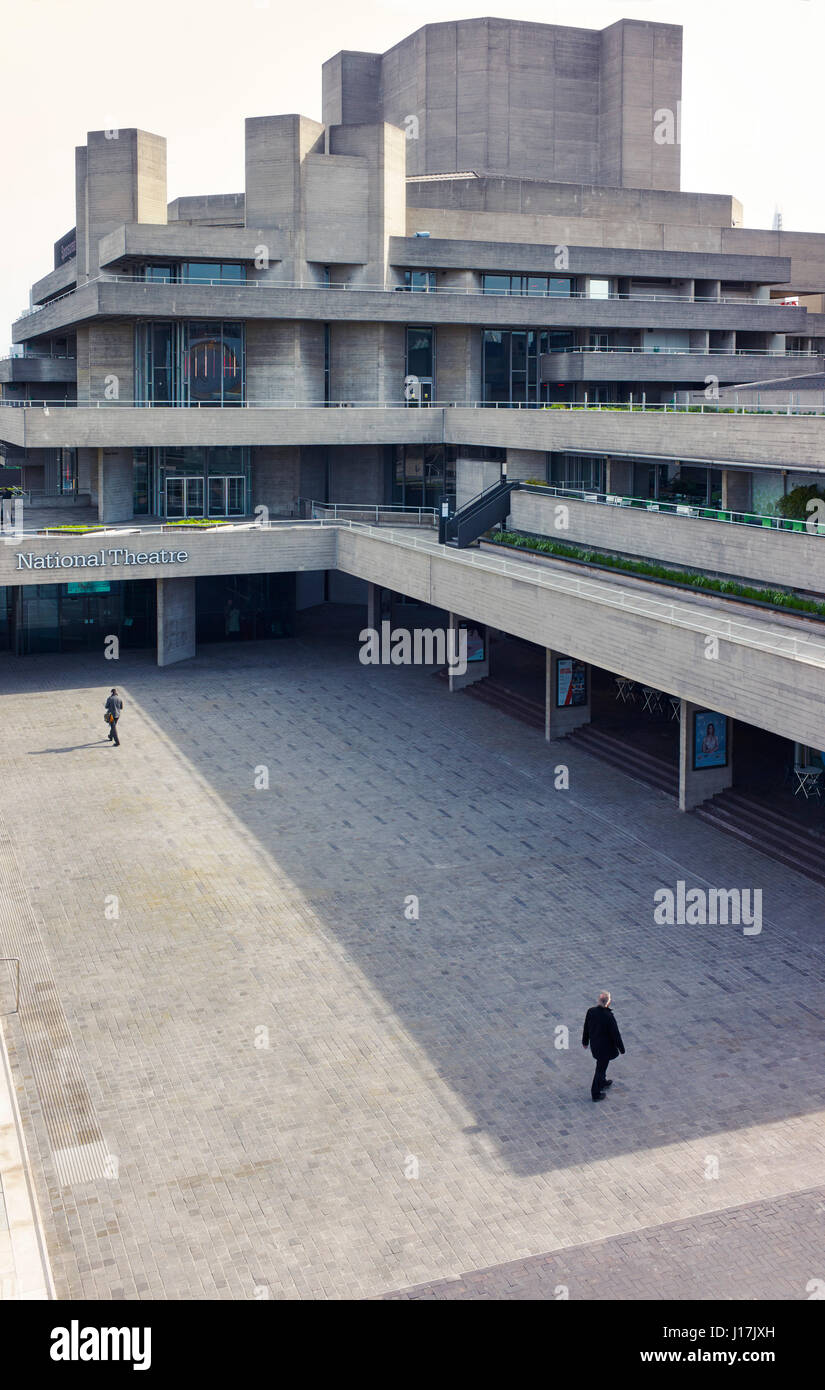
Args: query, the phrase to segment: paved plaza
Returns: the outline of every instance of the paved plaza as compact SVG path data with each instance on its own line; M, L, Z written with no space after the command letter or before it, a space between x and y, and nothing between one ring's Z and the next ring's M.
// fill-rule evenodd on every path
M159 670L147 652L114 663L89 656L0 658L0 956L22 960L21 1011L1 1020L57 1297L99 1298L682 1297L805 1299L825 1273L825 1002L825 892L585 754L448 689L427 670L360 666L355 652L359 615L344 610L332 635L308 619L298 640L205 648L194 662ZM748 937L739 926L657 926L652 895L681 881L691 886L762 889L762 934ZM609 987L628 1053L611 1067L615 1085L602 1105L590 1103L591 1058L579 1045L583 1013ZM101 703L113 683L125 697L121 749L106 744ZM15 1278L0 1202L0 1265L10 1286Z

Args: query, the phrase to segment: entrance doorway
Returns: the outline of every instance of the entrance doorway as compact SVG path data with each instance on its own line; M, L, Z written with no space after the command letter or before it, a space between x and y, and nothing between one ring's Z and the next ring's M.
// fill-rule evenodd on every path
M204 480L202 476L167 476L165 483L165 515L169 518L200 517L204 516Z

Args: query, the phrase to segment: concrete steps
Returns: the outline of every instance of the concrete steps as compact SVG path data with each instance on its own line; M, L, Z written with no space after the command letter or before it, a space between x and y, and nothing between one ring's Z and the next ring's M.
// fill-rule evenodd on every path
M568 739L597 758L617 768L634 780L653 787L676 799L678 795L678 766L643 750L591 724L582 726L568 735Z
M788 819L787 815L730 788L696 809L694 814L708 823L800 873L825 887L825 831L811 830Z
M460 693L470 696L483 702L507 715L544 732L545 726L545 713L543 704L515 692L493 678L488 677L463 689ZM439 678L448 679L446 669L438 672Z

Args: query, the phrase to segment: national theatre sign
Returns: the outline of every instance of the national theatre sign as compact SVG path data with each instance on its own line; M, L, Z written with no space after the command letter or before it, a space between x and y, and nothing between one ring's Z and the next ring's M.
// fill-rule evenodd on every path
M34 570L108 566L142 566L162 564L185 563L190 556L186 550L160 550L149 552L135 552L123 547L115 547L84 554L61 554L57 552L44 554L17 552L17 570Z

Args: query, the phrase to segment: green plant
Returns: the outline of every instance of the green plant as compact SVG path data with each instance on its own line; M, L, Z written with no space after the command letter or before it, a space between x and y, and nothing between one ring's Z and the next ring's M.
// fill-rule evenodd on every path
M809 512L807 508L808 501L819 500L825 503L825 494L814 485L804 485L796 487L784 496L778 499L775 505L776 513L784 518L805 521L812 515L813 511Z
M548 554L584 563L590 563L631 574L769 604L773 606L806 613L825 618L825 603L805 599L796 594L774 589L766 589L745 585L731 579L720 579L707 575L672 569L666 566L591 550L584 547L564 544L541 537L535 537L513 532L501 532L489 537L493 543L524 549L535 553Z

